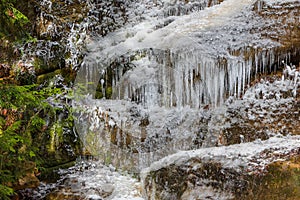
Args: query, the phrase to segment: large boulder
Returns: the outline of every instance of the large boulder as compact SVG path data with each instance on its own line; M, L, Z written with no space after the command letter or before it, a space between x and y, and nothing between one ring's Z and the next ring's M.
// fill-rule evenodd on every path
M258 140L251 143L220 147L206 148L193 151L183 151L164 158L153 164L142 172L142 179L146 197L148 199L297 199L299 196L299 185L297 182L299 175L299 136L285 138L275 137L265 141Z

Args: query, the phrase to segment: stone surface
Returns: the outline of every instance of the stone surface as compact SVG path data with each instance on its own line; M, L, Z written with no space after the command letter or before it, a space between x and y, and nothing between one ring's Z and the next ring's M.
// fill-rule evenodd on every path
M9 77L10 73L10 69L11 70L9 66L5 64L0 64L0 78Z
M24 174L24 176L20 177L15 185L13 185L13 188L16 190L21 190L27 188L35 188L39 186L40 182L36 175L38 174L38 170L35 163L27 161L24 161L24 162L20 168L22 174Z
M142 172L142 179L147 199L192 199L196 198L229 199L298 199L299 184L297 182L299 175L299 135L298 137L282 138L274 138L264 141L256 141L252 143L233 145L227 147L207 148L191 151L182 152L166 157L159 161L154 163ZM290 187L289 192L285 191Z
M259 138L265 140L275 135L299 135L299 90L296 85L297 94L294 96L294 88L287 86L285 90L276 94L271 87L262 91L258 83L251 83L253 87L248 86L254 95L258 89L257 96L251 97L234 94L236 98L243 98L216 110L208 102L201 110L171 111L164 116L155 110L153 116L148 116L142 111L131 106L129 110L122 110L117 106L125 106L124 102L112 105L104 104L105 110L100 114L98 108L91 107L91 116L80 116L84 122L89 121L91 126L84 141L90 145L89 153L110 152L119 152L117 157L105 156L105 162L119 164L131 168L127 161L134 166L139 158L137 153L151 153L157 150L162 154L153 159L157 159L177 150L177 146L183 149L191 149L203 147L229 145L253 141ZM152 13L154 18L180 16L218 4L222 1L167 1L150 1L145 5L136 1L91 1L91 5L85 1L49 1L41 1L35 12L27 12L35 22L33 31L38 40L29 43L23 47L25 54L24 59L36 61L35 72L38 76L38 83L42 83L61 72L63 67L72 73L80 67L85 51L84 45L90 36L106 36L111 32L143 22L153 7L159 10ZM252 80L259 82L262 77L262 85L270 85L277 90L275 81L279 84L285 84L290 81L278 82L278 79L269 83L264 75L276 73L284 68L280 60L284 59L297 65L300 61L299 50L299 1L286 2L280 1L259 0L251 7L252 11L238 13L233 23L236 27L232 29L232 24L228 23L218 29L220 13L209 14L207 23L196 28L183 21L179 24L185 32L190 29L196 33L200 29L205 29L199 36L199 44L208 49L207 53L213 56L226 55L222 61L221 67L225 66L231 56L239 57L246 61L252 62ZM277 193L275 188L286 189L266 178L273 176L272 170L267 172L253 169L227 168L217 159L205 160L200 156L196 158L183 158L186 162L179 166L171 164L151 173L145 180L147 196L154 194L154 198L163 199L212 198L220 199L237 198L241 195L245 198L263 198L262 196L273 199L277 198L263 188L254 184L260 182L271 183L270 191ZM280 164L274 163L263 167L269 166L276 172L281 170L286 174L284 170L292 165L288 182L298 175L298 162L296 156L290 165L287 160ZM49 154L51 158L60 162L64 153L73 155L66 143L53 143L50 150L65 150L57 154ZM76 181L70 183L75 192L68 188L55 194L50 198L81 198L74 194L80 187ZM124 38L118 36L109 46L114 46L128 39L138 39L138 43L143 43L144 37L139 38L138 31L130 29ZM150 32L169 26L174 28L173 19L169 18L154 25ZM70 129L62 135L61 126L52 138L59 139L63 136L70 137ZM273 148L265 154L272 154L274 159L283 158ZM298 192L285 193L284 199L292 199ZM104 97L103 93L112 93L112 83L98 97ZM201 74L193 74L192 81L201 81ZM110 139L99 137L99 128ZM112 188L109 187L102 191L109 196ZM6 70L1 68L0 74L8 75ZM258 155L254 158L260 160L267 159ZM8 48L4 43L0 43L2 49ZM23 184L25 180L31 181L25 177L19 181ZM135 11L127 14L127 7ZM113 81L112 76L104 81ZM48 128L59 128L53 124ZM178 38L172 38L172 45ZM190 137L180 137L188 133ZM262 146L266 143L257 140ZM199 195L199 190L206 191ZM160 115L159 121L154 118ZM247 148L242 144L239 148ZM227 10L229 15L232 8ZM130 97L133 102L137 99ZM220 149L226 151L225 146ZM297 191L298 187L291 187ZM33 178L29 172L28 177ZM11 47L8 52L13 52ZM225 99L230 95L225 94Z

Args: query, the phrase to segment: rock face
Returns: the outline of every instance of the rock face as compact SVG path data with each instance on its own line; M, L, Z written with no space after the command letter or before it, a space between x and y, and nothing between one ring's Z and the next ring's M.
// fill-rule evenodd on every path
M9 71L10 73L10 67L8 65L2 64L0 66L0 78L8 77L10 75Z
M226 147L220 147L200 149L199 150L182 152L172 155L154 163L142 172L142 178L147 199L297 199L299 196L299 185L295 181L299 175L299 137L279 138L271 138L265 141L257 141L245 144L233 145Z
M282 192L287 189L269 178L282 176L281 165L274 162L278 159L290 160L292 156L296 172L299 146L296 141L298 137L284 137L299 134L299 47L299 10L300 6L298 1L235 1L227 0L216 6L186 16L175 17L181 13L170 8L170 15L160 15L174 3L175 8L178 1L165 1L152 7L151 21L135 18L136 22L124 27L90 45L91 50L79 72L79 83L96 83L89 92L93 94L98 83L98 98L112 98L85 102L81 105L88 111L89 115L79 117L79 128L85 129L80 133L86 146L118 167L147 166L153 161L179 150L206 148L172 155L162 159L145 170L144 183L146 199L204 199L208 198L223 199L281 199L282 197L266 190L274 191L279 187ZM290 182L299 175L292 170L285 181ZM285 193L285 198L296 199L299 194L295 192ZM158 21L153 20L158 16L169 16ZM82 126L82 122L89 120L87 128ZM260 183L271 185L265 189ZM290 74L288 68L296 65ZM141 28L137 22L145 22ZM212 146L222 146L217 148L207 148ZM111 95L104 95L112 90ZM277 135L284 138L273 138ZM285 73L279 73L284 69Z
M129 168L139 162L140 153L149 155L150 152L156 154L147 161L145 165L166 155L181 150L195 149L204 147L228 145L252 141L259 138L265 140L276 134L299 134L299 117L298 113L299 83L298 78L287 76L281 81L281 71L291 63L298 67L299 57L298 32L299 10L299 2L293 1L241 1L237 4L235 1L163 1L140 3L136 2L128 3L128 21L123 27L88 45L89 52L79 70L75 84L86 84L89 94L102 100L87 99L81 106L88 112L78 117L77 126L84 144L92 154L101 155L119 166L122 160L131 161L132 165L124 164ZM104 152L121 156L107 156ZM285 22L288 22L289 31L286 30ZM149 10L145 11L141 9L146 6ZM131 10L132 5L136 5L136 9ZM276 15L282 12L288 15ZM290 36L293 40L286 40Z
M280 134L285 135L290 134L295 135L299 135L299 87L298 88L299 82L294 85L294 80L286 80L284 81L280 78L267 76L258 83L248 89L242 99L238 100L229 99L226 105L219 108L214 112L212 112L212 117L209 123L211 128L210 131L218 135L218 145L227 145L252 141L259 138L262 139L266 139L275 134Z
M61 177L56 184L48 185L43 184L39 187L39 191L28 190L23 199L30 199L35 200L35 199L58 200L62 199L67 200L77 200L90 199L94 200L111 199L122 199L123 196L126 199L142 200L143 199L134 197L141 197L141 191L140 184L136 179L125 176L118 172L114 167L110 166L111 167L105 166L99 162L93 161L89 160L91 161L79 162L74 166L68 169L64 170L59 170Z
M36 164L32 162L25 162L22 167L22 171L21 173L25 175L21 177L18 180L18 181L14 187L17 190L28 188L35 188L39 186L40 182L38 178L36 177L38 172L38 169L36 168Z
M280 42L286 48L294 48L298 49L300 41L299 34L299 25L297 25L296 21L299 20L300 15L299 12L299 2L293 1L274 1L274 2L266 0L259 0L256 4L257 13L264 18L270 19L270 23L261 30L261 34L263 37L267 37Z
M59 74L70 76L70 80L75 79L75 72L80 68L77 75L88 83L94 82L98 98L112 98L112 100L90 101L78 106L89 113L79 112L77 128L87 151L116 166L127 170L147 166L153 161L180 150L204 149L193 152L179 153L159 161L144 172L145 195L150 199L201 199L205 198L226 199L281 199L275 192L279 186L281 192L288 188L270 177L286 178L284 183L293 185L291 191L286 193L285 199L297 197L298 187L293 179L298 176L298 137L274 138L274 135L299 135L299 69L292 69L294 74L289 72L287 66L291 63L297 66L300 61L299 46L299 11L300 5L298 1L242 0L177 1L85 1L79 0L69 1L43 0L38 3L31 1L36 7L36 11L27 13L35 22L32 31L37 39L20 48L25 53L23 57L24 63L30 62L29 68L33 69L39 84ZM75 155L68 144L60 141L67 137L76 140L70 130L55 122L50 128L49 143L42 151L50 150L49 157L61 164L63 154L75 159ZM77 192L81 186L76 179L69 179L65 184L66 190L53 192L48 198L81 198L83 192ZM113 188L107 187L102 191L93 191L103 197L111 195ZM283 68L287 71L284 75L284 81L277 77L270 81L270 74L278 74ZM0 78L8 76L9 71L5 65L0 65ZM84 45L94 36L102 36L89 46ZM58 113L59 118L68 118L67 114ZM28 78L24 75L21 80L26 85ZM84 78L97 74L96 78L91 80ZM267 192L261 183L269 185ZM246 142L250 143L224 147L225 146ZM49 138L38 138L37 141L45 141ZM281 163L275 162L279 158L285 160ZM1 48L6 48L5 44L0 43ZM217 148L206 148L212 146L223 146ZM89 54L84 60L86 50ZM223 106L216 108L225 102Z

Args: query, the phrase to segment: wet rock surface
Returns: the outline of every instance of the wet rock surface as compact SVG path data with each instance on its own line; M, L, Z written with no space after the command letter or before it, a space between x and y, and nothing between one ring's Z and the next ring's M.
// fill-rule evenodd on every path
M24 162L22 169L22 174L26 174L25 175L19 178L17 184L13 187L17 190L28 188L35 188L39 186L40 182L38 178L37 179L38 171L38 170L35 163L33 162Z
M289 193L285 193L285 181L289 182L295 172L291 172L290 177L277 183L276 178L270 179L274 174L274 177L282 176L281 169L285 167L279 163L271 164L279 160L285 163L292 159L296 159L290 162L293 167L297 169L297 165L299 156L299 144L298 144L299 136L285 138L275 137L265 141L256 141L252 143L233 145L226 147L211 148L182 152L166 157L159 161L154 163L142 172L143 185L147 199L185 199L201 197L205 199L257 199L269 197L273 199L297 199L299 194L297 189ZM276 194L272 194L269 190L277 190ZM295 182L291 187L299 188ZM284 197L279 194L284 193ZM295 177L300 176L297 173ZM293 162L297 163L294 166Z
M270 81L266 74L275 73L284 69L285 65L282 61L298 63L298 44L293 42L289 44L273 39L275 33L284 38L286 27L283 22L289 21L289 28L297 29L299 2L242 1L234 8L234 1L214 2L210 1L204 10L179 17L169 15L164 17L172 21L164 26L155 26L162 21L155 21L168 6L193 5L193 2L186 3L174 1L165 1L152 5L152 2L145 3L150 9L142 14L150 18L138 18L137 14L140 10L142 3L137 3L136 12L129 12L128 24L106 37L101 38L88 46L90 51L78 74L78 84L96 82L95 87L91 86L90 95L98 84L99 101L88 100L81 105L89 113L78 118L81 137L89 151L98 154L103 147L109 151L120 148L129 154L156 152L162 153L156 159L166 154L180 150L194 149L203 147L227 145L252 141L258 138L264 140L275 134L298 134L297 95L299 79L287 78L282 83L278 77ZM266 79L250 89L249 93L257 95L246 97L245 92L265 75ZM228 97L233 103L214 109L224 102ZM275 17L275 13L282 11L290 14ZM91 71L98 75L86 80ZM299 34L292 34L293 40L298 40ZM88 121L88 126L81 126L83 121ZM281 31L274 33L274 27ZM127 63L132 68L125 69ZM149 24L140 25L148 20ZM109 90L111 95L104 96ZM285 112L294 113L286 116Z
M7 77L9 76L10 72L10 67L8 65L2 64L0 66L0 78Z
M93 104L83 104L85 111L76 119L87 122L88 130L78 126L82 130L86 130L86 132L80 132L85 148L91 153L105 159L105 157L111 154L114 159L109 160L117 167L124 167L129 170L135 166L138 170L163 157L179 150L188 150L216 146L230 145L241 143L251 142L257 139L265 140L275 135L279 134L284 136L289 135L299 135L299 86L299 82L289 78L285 79L279 75L278 77L272 76L266 76L252 86L247 89L241 99L230 97L224 105L215 108L197 110L187 107L180 109L169 109L157 107L151 110L138 104L133 104L127 101L105 100L88 101ZM126 157L123 164L121 160L122 156ZM108 154L100 154L104 149ZM140 160L140 155L144 155L144 160Z
M215 133L221 131L218 140L218 145L228 145L238 143L249 142L259 138L262 139L267 139L275 134L290 135L299 135L299 90L298 83L294 84L293 80L286 80L284 81L278 78L271 81L267 77L261 80L261 82L248 89L242 99L233 101L229 99L227 102L227 106L219 109L224 111L216 111L217 115L212 115L212 120L208 123L215 124Z
M128 174L123 175L112 166L104 166L101 162L84 160L85 161L80 161L74 166L66 170L58 170L61 177L56 183L48 184L42 183L36 190L29 190L29 189L22 191L23 198L28 199L44 199L48 200L61 199L91 199L95 200L106 199L115 199L126 198L130 199L141 200L141 192L140 183Z
M135 26L146 19L136 18L136 23L131 22L134 28L126 26L105 38L98 40L103 46L91 43L89 47L91 51L85 60L83 75L87 75L89 70L99 72L100 76L86 81L99 81L100 100L95 101L88 99L82 104L89 114L79 117L79 122L89 120L89 130L80 132L88 151L97 153L110 152L102 158L109 158L109 162L118 167L132 168L138 165L137 171L146 166L150 166L143 177L146 199L258 199L269 198L274 199L297 198L297 192L291 192L283 198L277 194L270 194L267 190L274 191L276 187L283 192L287 189L268 178L281 176L280 167L273 171L267 171L268 167L272 168L277 160L297 160L299 147L296 141L298 137L292 137L288 135L298 135L299 119L299 75L292 76L278 73L294 65L293 71L298 71L299 53L298 39L299 2L293 1L241 1L236 7L234 1L226 1L198 13L176 18L175 10L170 9L166 19ZM155 5L152 17L160 16L160 10L167 7ZM196 151L198 156L189 151L167 156L181 150L188 150L202 148ZM105 96L108 88L118 91L109 96ZM132 64L132 69L124 70L125 62ZM299 175L291 173L288 182ZM271 185L266 190L260 182ZM274 15L281 11L288 15ZM244 155L244 149L251 149ZM259 146L268 148L259 150ZM118 155L111 159L110 155ZM290 29L294 34L288 34ZM287 37L294 38L287 41ZM280 146L283 142L287 146ZM289 149L292 143L294 148ZM125 158L123 163L120 158ZM298 188L297 183L293 187Z
M120 169L138 172L145 167L151 166L144 171L143 178L146 199L290 199L297 199L299 188L294 180L298 177L299 137L290 135L299 135L299 81L288 72L284 79L265 76L280 71L292 63L298 66L299 61L299 1L293 1L222 1L59 1L47 0L41 1L36 11L38 15L34 30L38 40L28 44L21 48L27 54L22 58L24 63L30 61L39 84L53 77L59 81L54 85L62 86L56 75L63 73L63 68L69 68L64 73L74 75L75 71L84 78L93 73L98 74L98 80L86 80L87 83L94 82L98 87L100 100L88 99L84 103L75 105L82 109L78 114L78 123L77 128L87 153L95 155L106 164L111 164ZM94 166L83 163L61 174L63 178L53 185L41 185L38 191L27 190L23 194L25 198L68 199L117 199L122 189L132 191L125 197L130 199L141 197L139 184L128 190L127 185L117 183L135 184L135 180L116 179L112 177L120 177L113 168L108 168L102 165ZM70 129L53 124L52 129L62 131L64 137L75 136ZM53 149L58 148L66 149L59 157L64 153L74 156L72 149L66 144L54 144ZM0 77L9 75L7 69L3 66L0 70ZM146 92L156 98L146 99ZM77 70L86 67L87 74ZM194 150L171 155L178 151ZM68 116L62 113L57 116L64 117ZM154 65L165 67L155 69ZM158 163L150 164L162 158ZM292 185L288 191L286 185ZM162 77L171 78L164 81ZM114 87L121 90L112 91ZM279 196L281 190L285 195Z

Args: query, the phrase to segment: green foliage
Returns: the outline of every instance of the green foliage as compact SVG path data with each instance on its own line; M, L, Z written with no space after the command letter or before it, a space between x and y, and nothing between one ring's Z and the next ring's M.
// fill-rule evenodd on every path
M17 8L21 3L20 1L12 0L0 0L0 56L0 62L8 62L12 63L16 57L20 56L18 52L14 52L17 46L23 45L27 40L31 38L30 36L31 28L29 19L21 12Z
M23 176L25 172L21 169L29 162L38 162L38 148L33 143L33 137L44 131L43 128L46 123L44 117L51 114L55 115L55 110L46 100L49 96L61 94L62 90L54 87L52 88L47 88L37 89L36 85L25 86L7 85L2 85L0 84L0 199L4 199L13 193L12 188L7 187Z
M2 108L11 109L18 109L22 111L24 111L25 110L27 106L32 107L39 106L40 100L40 96L36 95L34 90L35 86L25 86L5 85L0 85L0 105Z
M1 190L0 195L0 199L5 200L10 200L9 196L13 194L14 192L12 188L5 186L0 184L0 192Z
M18 10L14 6L16 2L15 0L1 0L0 3L0 38L5 36L16 35L22 35L25 33L21 30L23 30L23 26L29 22L28 18Z
M28 34L28 37L27 37L25 42L27 43L31 43L35 44L39 41L38 40L36 37L32 37L32 36Z

